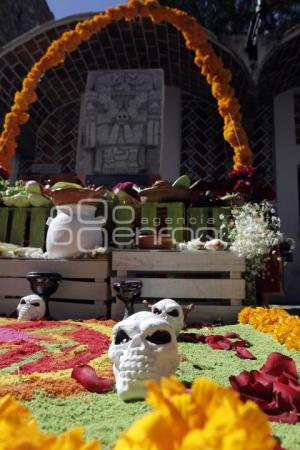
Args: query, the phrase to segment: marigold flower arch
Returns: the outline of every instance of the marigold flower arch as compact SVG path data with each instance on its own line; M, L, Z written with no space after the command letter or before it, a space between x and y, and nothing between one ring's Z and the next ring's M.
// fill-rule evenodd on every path
M225 69L222 60L216 55L212 46L208 41L208 36L204 29L200 26L195 18L180 10L160 5L157 0L131 0L127 3L119 5L82 22L78 23L74 29L63 33L61 37L53 42L39 61L35 63L24 79L21 91L16 92L13 105L10 112L6 114L2 133L0 137L0 165L10 172L11 167L11 159L14 155L17 147L16 139L20 133L21 126L29 120L29 107L38 99L36 94L37 86L42 76L46 71L63 63L68 53L77 49L80 44L88 40L94 35L113 21L132 20L138 16L151 18L153 22L158 23L164 21L173 25L177 30L181 32L186 42L187 48L195 52L195 64L200 68L201 74L205 76L207 81L211 86L212 94L217 100L219 112L224 121L224 138L234 150L234 170L252 165L253 156L249 146L247 135L241 123L240 105L230 84L231 74L229 70Z

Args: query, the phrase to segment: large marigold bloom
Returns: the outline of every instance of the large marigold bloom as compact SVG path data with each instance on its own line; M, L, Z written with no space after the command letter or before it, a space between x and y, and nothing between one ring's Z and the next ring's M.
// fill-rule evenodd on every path
M0 400L0 450L90 450L100 450L100 446L99 442L93 441L85 445L83 437L83 430L79 428L75 428L66 432L59 436L54 436L49 434L45 434L39 429L35 420L31 415L26 407L23 406L12 397L6 396Z
M163 378L160 385L152 381L148 383L149 392L147 398L147 402L154 407L154 412L146 415L136 421L132 426L118 441L114 450L234 450L274 450L277 441L271 436L271 429L266 416L253 401L242 402L238 394L230 389L221 387L212 381L201 377L193 383L191 390L186 390L183 384L173 377L167 379Z

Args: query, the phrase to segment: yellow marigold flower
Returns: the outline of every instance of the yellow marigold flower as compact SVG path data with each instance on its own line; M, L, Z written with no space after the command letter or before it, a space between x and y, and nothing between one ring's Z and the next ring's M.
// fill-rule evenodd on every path
M249 322L249 318L252 312L253 308L249 307L245 307L240 311L238 315L238 319L239 323L246 324L250 323Z
M146 400L154 407L154 412L146 415L136 421L132 426L118 441L114 450L227 450L271 450L275 448L276 442L271 433L271 429L266 416L255 403L248 401L244 404L240 399L239 394L228 388L223 388L212 381L204 378L200 378L194 382L191 390L186 390L183 384L174 377L162 380L160 385L152 381L148 383L149 392Z
M239 314L238 319L240 323L248 323L255 328L263 332L269 333L282 344L283 344L289 349L300 350L300 318L297 316L291 316L284 310L280 308L273 308L269 309L260 307L254 308L246 307Z
M43 433L38 427L35 420L31 415L28 409L22 405L12 397L6 396L0 400L0 433L1 437L0 444L0 450L100 450L100 443L95 441L85 444L83 437L83 430L79 428L75 428L66 432L59 436L48 435Z
M294 316L290 316L289 318L282 322L282 324L283 328L285 324L286 329L286 333L285 344L287 348L295 350L300 350L300 321L299 317Z

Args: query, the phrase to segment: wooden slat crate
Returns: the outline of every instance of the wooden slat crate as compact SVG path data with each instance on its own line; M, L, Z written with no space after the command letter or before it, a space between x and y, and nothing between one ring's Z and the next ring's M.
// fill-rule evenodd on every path
M222 223L220 216L224 215L225 218L230 216L232 208L230 207L193 207L187 209L187 226L191 228L195 234L193 237L196 238L200 238L202 233L204 237L207 235L212 237L221 238L225 238L224 232L220 236L220 230Z
M141 208L141 228L147 229L147 227L154 228L158 230L165 227L169 227L171 234L174 229L174 237L177 242L183 242L185 239L185 207L184 203L175 202L171 203L154 203L150 202L148 203L144 203Z
M134 229L135 215L132 210L124 207L118 209L115 213L115 222L113 222L114 234L114 243L120 248L131 246L132 241L134 241Z
M61 274L62 280L58 290L52 296L49 304L50 308L50 315L55 319L81 319L96 318L102 316L106 316L106 305L105 301L110 297L110 289L108 281L110 274L110 255L105 254L96 259L81 259L67 260L59 259L55 260L27 259L0 259L0 314L10 315L15 310L20 298L31 293L30 285L26 278L27 273L32 271L41 272L56 272Z
M234 321L245 297L245 281L242 277L245 270L245 259L231 252L221 251L214 252L202 251L196 252L127 250L129 251L112 251L112 272L111 287L115 281L131 277L139 279L143 282L142 298L149 299L174 298L184 302L192 302L196 304L195 308L188 318L190 322L221 319L225 322ZM112 310L112 319L119 319L123 313L123 305L117 301ZM138 311L141 306L137 306Z
M49 215L49 208L27 208L5 207L0 207L0 242L6 242L22 246L27 246L40 248L44 248L46 229L46 222Z

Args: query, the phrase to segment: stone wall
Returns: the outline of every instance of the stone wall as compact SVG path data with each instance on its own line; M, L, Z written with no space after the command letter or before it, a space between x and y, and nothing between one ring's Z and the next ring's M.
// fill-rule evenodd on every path
M0 0L0 47L18 36L43 23L53 19L54 17L47 4L46 0Z

